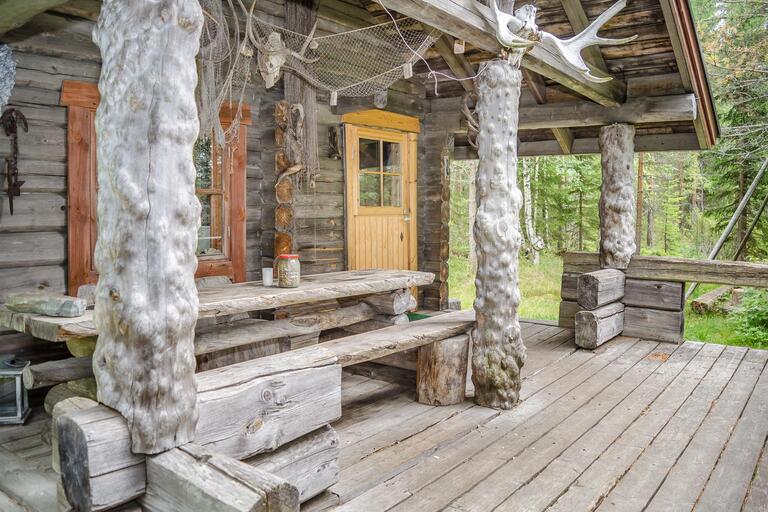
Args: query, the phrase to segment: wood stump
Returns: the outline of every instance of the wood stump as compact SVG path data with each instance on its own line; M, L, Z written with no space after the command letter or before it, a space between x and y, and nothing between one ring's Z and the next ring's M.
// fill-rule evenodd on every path
M477 209L474 235L477 251L477 293L474 305L477 323L472 335L474 342L472 360L475 401L480 405L499 408L510 408L518 402L521 383L520 372L526 358L526 350L522 341L518 317L520 297L518 286L518 257L522 239L519 223L519 212L522 202L522 196L516 182L517 162L517 136L521 75L519 64L522 53L513 54L517 62L501 60L488 62L476 81L478 100L476 110L479 119L478 148L479 164L476 175Z
M600 263L602 268L626 269L635 250L635 233L634 162L634 144L635 126L626 124L615 124L601 127L599 134L599 144L601 151L602 182L599 207L600 225Z
M96 114L98 173L98 240L95 252L95 263L99 276L96 294L95 324L100 335L94 356L99 401L118 410L126 418L131 434L132 450L137 453L158 453L193 440L197 420L194 345L194 330L199 306L194 277L197 260L195 253L201 206L195 195L195 172L191 152L199 131L195 93L197 75L195 62L203 19L199 3L180 0L134 1L106 0L94 31L94 40L101 50L100 103Z

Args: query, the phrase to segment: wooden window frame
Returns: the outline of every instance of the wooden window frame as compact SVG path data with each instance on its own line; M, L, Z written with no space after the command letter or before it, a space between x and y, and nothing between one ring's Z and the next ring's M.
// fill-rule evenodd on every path
M67 288L70 295L76 295L79 287L86 284L95 284L99 277L94 268L93 253L96 241L96 191L97 175L95 115L100 99L97 84L65 80L62 84L60 104L67 107L67 172L68 194L67 202L68 268ZM236 141L216 150L220 153L222 164L222 185L224 189L223 208L225 215L225 249L222 256L206 256L199 258L195 277L225 276L236 282L245 282L246 223L246 194L247 126L251 124L250 106L243 104ZM236 106L227 104L222 107L219 117L225 130L234 122L237 111Z

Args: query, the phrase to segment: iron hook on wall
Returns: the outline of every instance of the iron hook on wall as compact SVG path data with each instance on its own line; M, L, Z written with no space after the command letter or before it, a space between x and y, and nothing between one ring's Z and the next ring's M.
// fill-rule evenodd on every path
M13 204L13 198L20 195L22 186L25 182L19 180L18 169L18 127L21 126L24 132L28 132L28 124L26 118L20 110L13 108L8 108L0 117L0 126L2 126L6 136L10 137L10 154L5 157L4 169L5 178L7 186L6 190L9 200L9 205L10 213L12 216L14 211Z

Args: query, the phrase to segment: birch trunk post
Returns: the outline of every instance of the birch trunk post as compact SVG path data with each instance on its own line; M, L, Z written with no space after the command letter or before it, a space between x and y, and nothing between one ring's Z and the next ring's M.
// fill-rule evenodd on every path
M96 291L95 325L100 333L94 357L94 371L98 385L98 401L118 410L128 421L133 453L158 453L193 440L197 419L194 344L194 330L199 306L194 280L197 228L200 221L200 204L196 197L192 149L199 127L194 93L197 81L195 60L203 18L199 3L181 0L139 1L105 0L94 33L94 40L101 50L102 68L99 86L101 98L96 117L99 192L98 201L98 240L95 252L95 264L100 276Z
M477 264L476 245L474 236L472 234L475 222L477 208L476 185L476 179L477 167L473 164L469 164L469 178L468 211L469 229L470 233L469 240L469 251L468 258L469 262L470 274L476 273L477 269Z
M526 350L522 341L517 311L520 300L518 285L518 258L522 240L519 223L519 211L523 200L517 185L517 140L519 101L522 76L519 67L523 52L511 49L510 60L496 60L488 62L476 80L478 99L476 110L479 119L478 148L479 163L476 176L477 198L477 210L474 234L477 249L478 267L476 278L477 292L474 305L477 323L473 331L472 378L475 389L475 400L479 405L505 409L513 407L518 401L521 382L521 370L526 358Z
M600 243L600 262L602 268L626 269L632 256L635 252L635 207L634 188L634 141L635 129L633 125L615 123L601 128L599 134L599 143L601 151L602 184L599 209L601 238Z

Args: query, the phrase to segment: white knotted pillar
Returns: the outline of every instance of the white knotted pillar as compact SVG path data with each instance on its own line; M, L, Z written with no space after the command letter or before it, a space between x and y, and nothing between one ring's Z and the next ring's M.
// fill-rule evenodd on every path
M635 177L634 166L634 141L635 129L633 125L625 124L613 124L601 127L599 134L599 144L601 151L602 185L599 207L600 229L600 263L602 268L626 269L635 250L635 207L634 184Z
M476 294L475 307L477 323L472 333L473 343L472 363L476 402L480 405L498 408L510 408L518 402L521 383L520 372L526 358L526 350L522 341L517 311L520 300L518 284L518 256L522 241L519 222L519 212L523 198L517 184L517 141L519 102L522 76L519 67L522 52L514 52L514 62L497 60L486 63L476 82L478 101L476 108L479 122L479 132L477 138L479 163L476 175L477 210L474 231L477 254Z
M196 0L105 0L93 37L101 51L100 102L96 117L98 168L98 238L94 260L100 276L96 290L95 323L100 334L93 359L99 401L118 410L128 420L134 453L157 453L193 440L197 420L194 345L194 328L197 318L198 300L194 282L196 234L200 218L200 205L195 195L195 172L191 153L199 128L194 92L197 81L195 61L203 19L202 9Z

